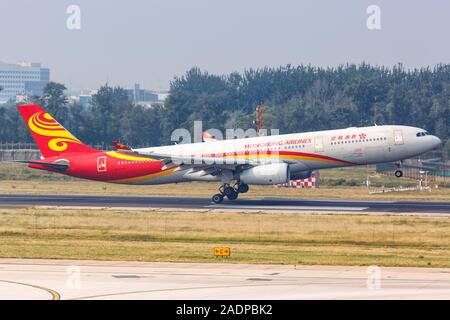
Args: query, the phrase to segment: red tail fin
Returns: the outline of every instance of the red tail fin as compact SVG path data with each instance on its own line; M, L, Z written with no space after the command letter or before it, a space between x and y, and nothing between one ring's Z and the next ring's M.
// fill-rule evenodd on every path
M25 123L30 131L44 158L58 156L65 153L76 153L97 152L99 151L84 144L63 127L49 114L38 105L36 104L17 106Z

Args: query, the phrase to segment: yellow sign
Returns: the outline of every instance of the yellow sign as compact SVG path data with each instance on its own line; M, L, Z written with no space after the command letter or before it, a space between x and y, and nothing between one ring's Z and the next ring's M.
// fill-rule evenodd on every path
M215 247L214 250L214 255L217 257L226 257L230 256L231 252L230 248L228 247Z

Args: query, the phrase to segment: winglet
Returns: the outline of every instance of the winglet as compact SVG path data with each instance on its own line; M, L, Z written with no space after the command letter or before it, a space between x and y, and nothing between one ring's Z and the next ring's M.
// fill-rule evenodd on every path
M113 146L117 149L115 150L123 150L129 151L133 150L129 147L123 144L118 140L113 140L112 142Z
M206 131L204 131L203 130L202 135L204 142L208 142L217 141L217 139L212 135Z

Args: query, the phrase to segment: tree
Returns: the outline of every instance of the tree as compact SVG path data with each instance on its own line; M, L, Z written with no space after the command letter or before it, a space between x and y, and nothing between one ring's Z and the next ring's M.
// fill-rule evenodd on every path
M107 84L99 89L97 93L93 97L93 106L91 111L93 123L96 133L90 138L97 143L109 143L114 140L120 138L128 128L129 124L127 122L132 105L128 98L127 91L120 87L111 87ZM138 128L134 128L133 130L138 130Z
M276 68L248 69L241 73L235 72L228 75L214 75L196 68L189 69L184 75L174 78L170 85L170 94L164 105L156 105L151 108L133 105L128 99L127 92L123 88L104 85L93 98L93 107L85 110L76 104L68 104L64 95L65 85L52 82L44 88L44 97L34 98L80 139L89 144L108 143L116 138L136 146L169 144L172 131L177 128L193 129L193 120L203 120L204 129L215 128L223 130L241 128L245 130L254 126L255 108L261 101L266 105L265 124L267 129L279 129L281 133L287 133L331 129L378 124L403 124L424 128L446 141L450 135L450 65L438 65L433 68L406 70L400 65L389 68L365 64L357 65L351 64L329 69L310 66L281 66ZM29 136L13 103L0 107L0 141L28 141Z
M43 94L44 94L42 103L48 113L49 113L62 124L67 120L68 116L67 98L63 92L67 89L64 84L54 82L50 82L46 84L43 90Z

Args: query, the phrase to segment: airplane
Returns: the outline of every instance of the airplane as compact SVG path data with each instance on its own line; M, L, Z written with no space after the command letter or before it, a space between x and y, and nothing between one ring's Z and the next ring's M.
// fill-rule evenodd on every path
M397 162L396 177L402 177L402 160L420 155L441 146L441 139L420 128L397 125L384 125L364 127L353 127L342 129L225 140L210 139L207 143L195 143L133 149L117 141L113 142L116 147L116 151L103 151L95 149L83 143L63 127L48 113L37 104L30 104L17 107L23 119L42 154L42 159L24 161L30 168L44 170L80 178L111 183L142 185L162 184L195 181L220 181L219 193L213 195L212 202L217 204L222 202L225 197L231 200L237 199L239 194L249 192L249 185L269 185L286 183L290 180L309 178L314 170L391 162Z

